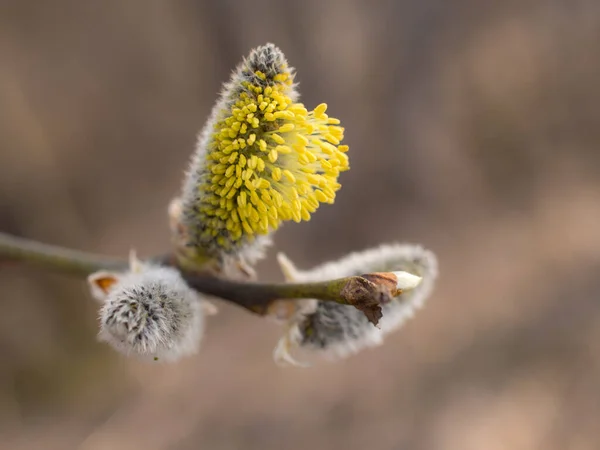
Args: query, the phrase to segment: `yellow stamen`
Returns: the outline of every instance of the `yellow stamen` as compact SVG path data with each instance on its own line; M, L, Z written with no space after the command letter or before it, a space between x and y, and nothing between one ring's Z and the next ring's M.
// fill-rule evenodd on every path
M292 72L284 62L274 68L252 66L255 62L247 60L242 70L255 75L251 77L234 74L235 89L231 89L228 106L219 115L209 142L204 163L209 176L204 178L207 184L198 187L203 194L199 208L203 230L199 234L225 250L235 249L240 241L275 230L286 220L307 221L321 203L332 203L340 186L337 179L341 172L348 170L347 145L341 145L344 130L337 119L328 117L326 103L319 104L313 111L308 111L303 104L294 102L295 95Z

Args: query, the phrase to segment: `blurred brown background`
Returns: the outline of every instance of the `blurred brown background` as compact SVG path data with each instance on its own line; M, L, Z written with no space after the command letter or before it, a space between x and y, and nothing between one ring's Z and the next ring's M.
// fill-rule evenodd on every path
M308 370L283 370L273 365L271 354L280 329L228 304L210 321L201 354L176 365L149 365L127 360L95 341L97 308L80 281L12 265L0 267L0 448L5 449L330 449L583 450L600 448L600 176L600 3L596 0L482 1L476 0L326 1L62 1L0 1L0 230L72 247L125 256L131 246L146 256L168 247L166 204L177 190L198 132L229 72L252 47L270 41L280 46L298 72L303 101L311 108L324 100L346 127L352 168L341 180L344 186L334 206L323 207L308 224L285 226L277 235L276 244L304 268L384 241L420 242L439 254L442 275L434 296L422 312L383 346L336 364L323 364ZM272 253L260 267L264 279L279 280Z

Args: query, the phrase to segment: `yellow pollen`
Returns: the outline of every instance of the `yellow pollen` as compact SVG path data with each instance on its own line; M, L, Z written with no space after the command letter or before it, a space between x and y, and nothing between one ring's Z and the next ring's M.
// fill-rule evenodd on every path
M294 102L293 76L286 64L282 65L279 72L272 76L255 69L253 77L244 77L230 94L228 109L221 111L208 144L205 162L207 174L205 185L199 186L202 196L198 210L204 228L201 235L224 250L233 250L245 240L251 240L257 235L266 234L276 229L285 221L307 221L322 203L332 203L340 186L337 180L340 173L349 169L346 145L341 145L344 130L338 119L327 117L327 104L321 103L311 112L303 104ZM251 70L248 65L244 70Z
M283 133L289 132L293 130L295 126L294 125L293 123L286 123L286 124L279 127L278 132Z

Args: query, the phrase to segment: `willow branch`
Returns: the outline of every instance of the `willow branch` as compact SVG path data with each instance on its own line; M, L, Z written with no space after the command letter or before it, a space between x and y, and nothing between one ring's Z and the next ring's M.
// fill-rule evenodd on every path
M304 299L308 298L348 305L352 305L364 312L370 320L377 323L375 317L380 318L377 311L373 311L373 314L368 313L368 309L378 309L379 305L391 301L392 297L392 290L367 280L364 276L355 276L320 282L308 283L277 283L271 284L229 281L205 275L188 275L184 273L184 277L190 286L198 291L221 298L234 303L260 315L266 314L270 306L277 300L283 300Z
M277 283L269 284L250 282L241 282L223 279L212 275L185 272L175 264L175 258L168 255L151 258L156 262L177 268L190 286L199 292L220 298L262 315L266 314L274 301L311 298L354 306L364 312L369 319L376 324L381 315L380 305L388 302L401 292L398 288L400 283L395 273L370 274L312 283ZM48 270L83 277L97 271L121 271L127 269L128 265L124 260L109 258L85 252L64 248L14 236L0 232L0 259L26 262Z
M83 277L100 270L111 270L115 271L127 268L126 261L61 247L14 236L0 232L0 259L26 262L48 270Z

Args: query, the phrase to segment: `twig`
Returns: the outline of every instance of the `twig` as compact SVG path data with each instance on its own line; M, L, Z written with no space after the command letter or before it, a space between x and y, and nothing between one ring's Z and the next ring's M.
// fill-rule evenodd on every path
M249 282L240 282L228 280L209 275L185 272L175 265L173 257L161 256L151 259L162 264L176 267L190 286L199 292L220 298L243 307L252 312L263 315L267 313L270 305L277 300L287 300L311 298L354 306L363 311L372 322L376 324L381 315L380 305L388 302L401 292L397 290L397 279L395 273L372 274L356 276L321 282L309 283L290 283L268 284ZM0 259L6 259L27 262L52 271L83 277L100 270L117 271L125 270L128 266L125 261L42 243L0 232Z
M260 315L266 314L271 304L277 300L287 300L311 298L354 306L361 310L390 301L392 296L384 289L360 276L356 276L320 282L308 283L281 283L269 284L246 282L239 282L220 279L207 275L183 275L189 285L198 291L221 298L236 304ZM366 286L367 293L359 293L356 288Z
M102 270L117 271L127 268L127 262L122 260L102 256L43 243L15 236L0 232L0 259L4 259L27 262L55 272L63 272L67 274L84 277L96 271Z

